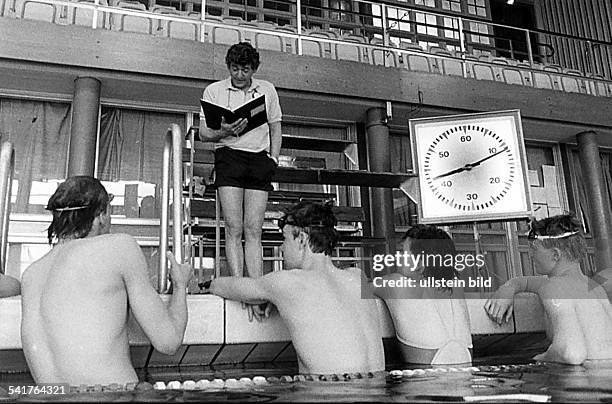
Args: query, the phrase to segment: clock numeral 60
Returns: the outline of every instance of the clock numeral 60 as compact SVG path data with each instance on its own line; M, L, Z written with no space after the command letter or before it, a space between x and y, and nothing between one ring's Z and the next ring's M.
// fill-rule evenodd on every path
M461 142L470 142L471 140L471 136L467 135L465 136L461 136L460 139Z
M467 195L466 193L466 198L468 201L473 200L477 200L478 198L478 194L476 193L468 193Z

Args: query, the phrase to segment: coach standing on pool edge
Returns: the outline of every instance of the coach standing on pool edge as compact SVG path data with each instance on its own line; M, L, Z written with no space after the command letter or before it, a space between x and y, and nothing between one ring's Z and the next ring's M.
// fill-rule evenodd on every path
M267 123L243 134L247 122L244 118L230 124L222 120L220 130L213 130L207 127L203 111L200 114L200 134L203 140L217 142L215 153L215 184L217 188L225 223L225 248L228 265L233 276L242 276L244 263L250 277L262 277L263 269L261 234L269 191L273 190L271 181L277 166L282 141L281 122L282 114L277 93L273 85L268 81L256 79L252 77L260 65L259 54L247 41L230 46L225 59L230 77L210 85L204 90L203 99L230 109L234 109L251 100L262 95L266 96ZM259 307L254 306L250 309L259 320L264 313ZM245 241L244 251L242 247L243 233Z

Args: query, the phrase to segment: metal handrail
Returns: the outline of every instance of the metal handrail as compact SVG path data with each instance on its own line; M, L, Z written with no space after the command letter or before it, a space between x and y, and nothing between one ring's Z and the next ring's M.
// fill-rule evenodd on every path
M181 263L183 262L183 222L182 215L183 211L182 196L182 132L180 128L177 124L172 124L166 133L162 159L161 209L160 228L159 266L158 281L158 293L168 293L168 262L166 255L168 248L168 217L170 185L169 177L170 165L172 159L173 202L172 200L173 214L172 222L173 228L173 250L176 260Z
M497 23L471 15L458 15L449 11L418 6L385 1L359 0L357 2L381 7L384 15L388 8L403 10L407 13L414 12L435 16L439 18L452 18L465 31L462 36L459 28L459 46L462 52L466 52L467 48L468 23L486 24L488 28L497 27L523 32L527 46L527 59L532 66L536 62L530 45L531 40L530 35L542 35L563 39L587 42L587 46L597 45L612 48L612 43L606 41L553 32L534 28L528 29ZM191 24L199 27L200 36L199 40L204 42L206 27L227 26L225 22L216 22L207 18L205 6L206 2L202 0L202 12L199 20L184 16L159 14L146 10L134 10L99 4L99 0L94 0L94 3L77 3L66 0L34 0L37 2L75 8L93 9L92 27L97 28L97 14L101 12L124 15L137 16L162 21L174 21ZM240 25L239 29L246 32L261 33L270 33L285 38L291 38L297 40L298 54L302 54L302 41L306 39L311 40L338 44L347 43L341 39L340 41L330 41L317 37L311 37L306 33L302 32L302 16L308 18L308 14L302 14L302 0L295 0L295 15L298 29L296 33L281 32L264 28ZM408 22L416 26L435 27L439 29L449 29L456 32L458 28L450 28L437 24L432 24L412 20ZM387 23L379 16L384 23L380 27L373 25L367 27L368 29L379 30L382 37L386 37L391 27L386 27ZM592 60L590 66L581 64L578 68L587 74L597 72L597 67ZM360 13L346 10L330 9L329 12L348 13L359 17ZM374 49L369 43L361 43L357 45L370 50ZM480 32L473 34L481 36L496 37L491 34ZM436 40L454 41L454 39L440 37ZM354 23L355 28L364 27L361 23ZM495 49L495 46L484 45L485 48ZM418 32L413 32L415 38L419 36ZM604 76L610 72L601 71ZM425 34L424 38L434 39ZM476 43L468 42L472 45L478 46ZM568 68L576 68L573 66L564 66ZM386 51L393 50L387 47ZM237 28L233 24L231 28Z
M10 217L11 197L11 192L15 161L14 156L14 151L12 143L7 141L0 146L0 215L2 215L0 219L0 273L6 274L6 270L8 247L8 234Z

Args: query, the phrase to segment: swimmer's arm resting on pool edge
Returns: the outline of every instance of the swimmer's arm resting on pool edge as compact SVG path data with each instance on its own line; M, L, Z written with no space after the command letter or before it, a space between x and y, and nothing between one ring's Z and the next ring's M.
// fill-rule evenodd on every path
M484 308L488 316L499 325L510 320L513 312L513 303L514 295L518 293L525 292L537 293L544 284L548 281L548 277L538 276L523 276L513 278L504 283L485 303Z
M170 274L173 284L173 293L167 306L161 299L149 281L146 261L139 246L132 237L127 236L123 241L117 243L116 250L121 253L123 262L121 275L124 281L128 296L129 306L135 318L155 349L161 353L169 355L174 354L180 347L183 341L187 320L186 288L193 271L192 266L185 264L179 264L171 253L167 253L171 263Z
M244 302L250 304L261 304L266 302L270 302L276 304L277 297L280 292L287 281L287 271L279 271L270 273L258 278L242 277L220 277L212 280L209 289L210 293L214 294L227 299Z

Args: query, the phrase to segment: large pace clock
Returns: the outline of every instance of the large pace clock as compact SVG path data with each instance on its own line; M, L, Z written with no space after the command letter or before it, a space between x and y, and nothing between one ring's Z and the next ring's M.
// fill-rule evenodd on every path
M490 220L505 220L530 216L531 210L525 153L519 110L417 119L410 120L409 125L413 143L414 160L417 166L420 199L419 208L419 223L443 223Z

